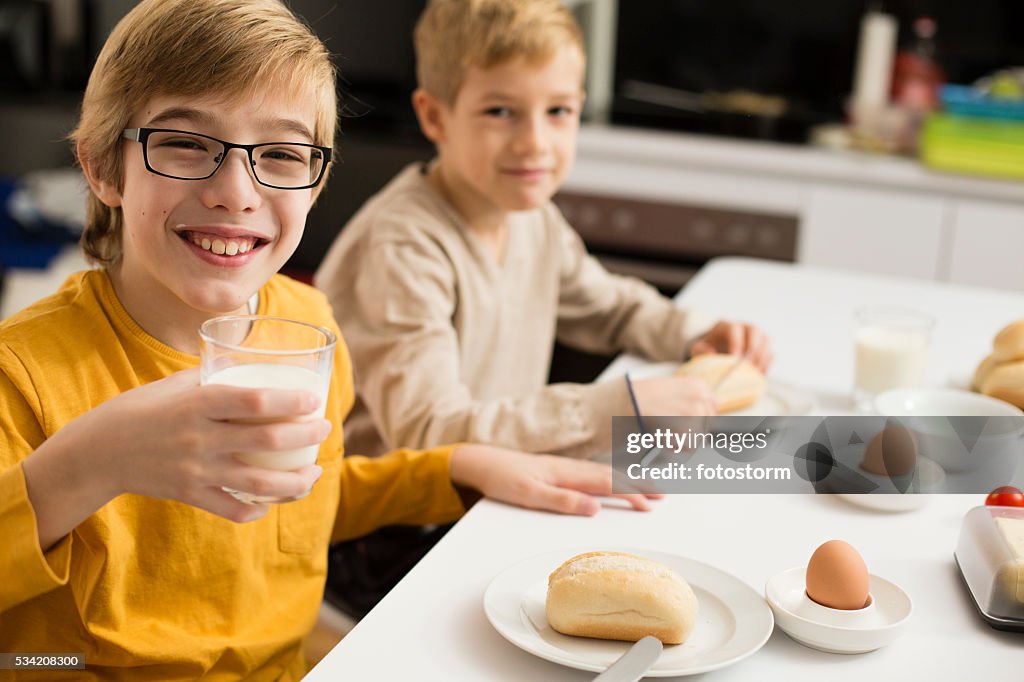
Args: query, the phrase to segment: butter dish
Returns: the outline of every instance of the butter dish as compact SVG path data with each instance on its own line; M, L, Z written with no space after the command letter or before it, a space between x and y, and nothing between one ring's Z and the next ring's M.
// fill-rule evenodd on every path
M981 506L971 509L964 518L958 543L954 556L964 581L982 617L994 628L1015 631L1024 631L1024 508L1010 507Z

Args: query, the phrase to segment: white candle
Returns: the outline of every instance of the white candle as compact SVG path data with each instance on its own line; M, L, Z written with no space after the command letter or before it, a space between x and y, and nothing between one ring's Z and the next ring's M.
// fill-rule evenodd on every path
M893 16L875 11L869 11L862 18L856 63L852 108L854 113L877 111L885 107L888 102L897 36L897 20Z

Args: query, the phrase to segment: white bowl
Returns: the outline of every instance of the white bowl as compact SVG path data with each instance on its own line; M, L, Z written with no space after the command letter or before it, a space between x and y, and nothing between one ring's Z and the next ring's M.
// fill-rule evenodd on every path
M1009 403L977 393L953 388L926 388L922 389L893 389L879 394L874 401L874 407L878 414L886 416L1023 416L1024 411Z
M879 414L891 417L906 417L908 425L918 436L921 453L937 462L948 473L963 474L970 477L948 489L954 492L982 492L1009 481L1016 468L1024 430L1024 411L1006 402L976 393L952 388L898 389L885 392L876 397L874 407Z
M896 585L875 575L869 575L869 605L862 609L850 611L829 608L816 603L807 596L805 581L806 567L796 567L780 573L768 581L765 590L766 598L774 614L776 625L795 640L806 646L831 653L848 654L867 653L889 644L901 634L912 612L912 604L908 595Z

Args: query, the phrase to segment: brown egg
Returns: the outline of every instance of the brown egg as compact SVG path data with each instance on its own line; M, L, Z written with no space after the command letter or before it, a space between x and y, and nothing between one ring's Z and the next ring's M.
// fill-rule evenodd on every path
M916 467L917 447L913 431L897 423L891 422L868 443L861 466L865 471L876 475L893 477L906 475L912 473Z
M811 557L806 570L806 590L809 597L817 603L830 608L846 610L856 610L866 606L869 598L869 575L865 562L855 548L842 540L831 540L818 547Z

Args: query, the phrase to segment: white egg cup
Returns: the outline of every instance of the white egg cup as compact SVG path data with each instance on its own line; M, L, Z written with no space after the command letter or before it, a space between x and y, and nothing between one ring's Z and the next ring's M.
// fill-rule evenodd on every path
M944 489L946 477L941 467L926 457L918 456L913 474L895 479L866 471L860 465L863 460L866 444L856 444L840 448L835 453L836 461L853 470L859 476L870 481L877 486L876 492L868 493L860 493L838 492L839 496L857 505L882 511L909 511L925 506L931 499L931 494L940 492ZM918 492L902 493L900 492L911 485Z
M806 594L806 567L796 567L783 572L770 579L766 585L765 594L778 626L794 640L811 648L831 653L846 654L866 653L887 645L900 635L912 612L912 604L908 595L896 585L874 575L869 575L869 604L858 610L832 609L814 601Z

